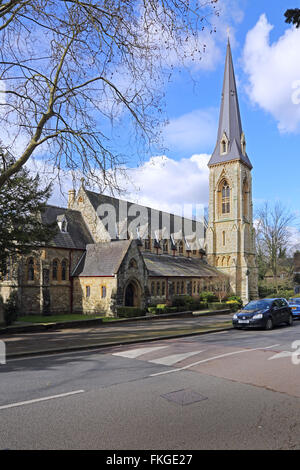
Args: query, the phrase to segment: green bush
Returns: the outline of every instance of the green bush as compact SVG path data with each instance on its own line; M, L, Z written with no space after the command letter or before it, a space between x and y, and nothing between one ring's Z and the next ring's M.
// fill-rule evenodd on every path
M156 307L151 306L153 307L148 307L148 312L152 314L156 314Z
M157 304L156 309L156 313L158 314L162 314L167 313L167 308L166 304Z
M8 326L12 324L17 319L18 315L18 299L17 292L13 290L10 295L6 302L4 304L4 320L6 325Z
M233 296L229 296L227 300L229 301L233 300L237 302L238 302L239 306L240 309L243 305L243 302L241 298L241 297L234 295Z
M239 302L236 300L228 300L227 302L226 300L226 305L230 307L232 311L236 311L240 309Z
M172 306L179 306L183 307L187 305L188 304L193 301L193 297L186 295L181 295L179 296L175 296L172 301Z
M201 301L197 303L197 310L204 310L208 308L208 303L206 302L201 302Z
M207 303L214 302L218 301L218 299L216 295L212 292L208 291L204 291L200 293L199 300L203 301Z
M228 304L227 306L226 303L214 302L212 302L208 304L209 311L210 310L223 310L228 308Z
M280 290L279 288L279 291L269 295L265 298L281 297L287 299L294 296L294 291L293 289L285 290Z
M137 307L127 307L121 306L123 307L117 307L117 316L121 318L129 318L133 317L144 316L146 311Z

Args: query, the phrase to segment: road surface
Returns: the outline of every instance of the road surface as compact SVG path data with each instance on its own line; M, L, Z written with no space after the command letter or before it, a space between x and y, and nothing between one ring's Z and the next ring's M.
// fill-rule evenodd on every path
M281 326L271 331L229 331L210 334L112 347L103 349L8 360L7 365L0 365L0 449L113 449L117 450L142 449L182 450L197 449L300 449L300 356L300 321L292 327Z

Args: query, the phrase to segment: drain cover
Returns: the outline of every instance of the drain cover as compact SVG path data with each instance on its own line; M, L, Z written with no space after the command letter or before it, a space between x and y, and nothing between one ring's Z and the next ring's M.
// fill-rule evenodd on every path
M161 397L181 405L187 405L198 402L208 399L208 397L206 397L198 393L188 389L183 389L181 390L175 391L165 394L161 395Z

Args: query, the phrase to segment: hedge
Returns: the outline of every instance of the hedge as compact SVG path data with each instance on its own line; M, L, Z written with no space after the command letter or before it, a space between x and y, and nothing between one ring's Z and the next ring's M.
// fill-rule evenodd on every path
M121 306L123 307L117 307L117 316L121 318L128 318L133 317L144 316L146 311L137 307L127 307Z

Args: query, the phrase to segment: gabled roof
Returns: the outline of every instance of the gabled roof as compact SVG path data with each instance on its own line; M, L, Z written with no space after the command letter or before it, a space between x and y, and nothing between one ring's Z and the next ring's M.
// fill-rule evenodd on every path
M197 221L154 209L131 202L125 200L121 200L116 198L84 189L85 192L95 211L99 214L98 210L101 205L108 205L114 207L116 218L116 226L115 233L111 233L111 238L117 238L118 234L121 239L131 235L136 239L136 233L127 233L127 228L130 229L131 222L135 221L138 216L140 221L139 234L142 239L147 238L148 234L153 239L157 238L162 239L169 239L171 234L177 233L180 239L184 236L189 237L192 233L196 233L202 235L197 242L201 247L204 240L205 227L201 221Z
M180 277L227 277L215 268L209 265L201 259L176 256L168 255L158 255L150 253L142 253L143 257L150 276Z
M80 212L78 211L47 205L41 215L41 219L43 223L49 225L55 222L65 219L67 222L67 232L61 232L60 229L48 245L59 248L78 249L85 249L86 245L94 242L87 228Z
M228 39L226 57L221 104L218 130L217 143L208 165L209 166L235 160L240 160L252 170L252 165L246 153L243 154L241 146L241 139L243 131L241 121L239 105L237 91L233 64L230 43ZM229 141L228 148L228 152L225 154L221 154L221 148L220 144L224 133Z
M89 277L98 276L111 276L116 275L132 241L130 240L118 240L120 241L115 241L92 244L87 245L86 250L72 274L72 276L77 276L81 277L85 276Z

